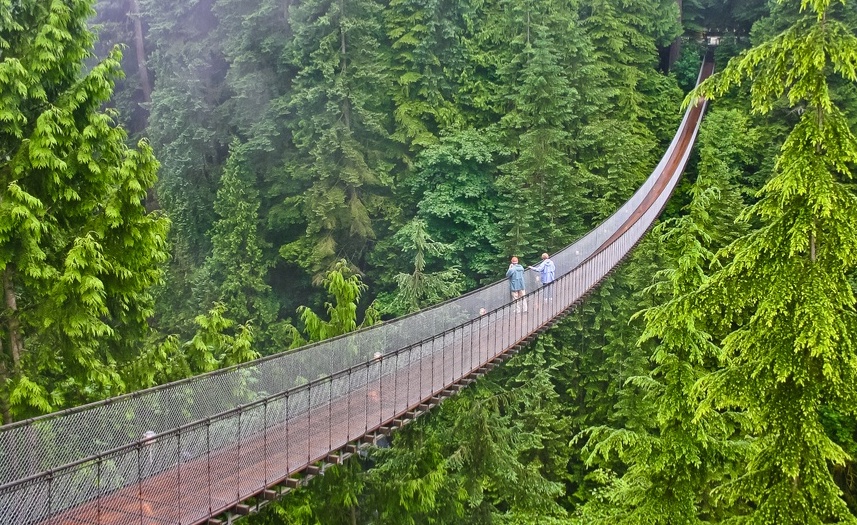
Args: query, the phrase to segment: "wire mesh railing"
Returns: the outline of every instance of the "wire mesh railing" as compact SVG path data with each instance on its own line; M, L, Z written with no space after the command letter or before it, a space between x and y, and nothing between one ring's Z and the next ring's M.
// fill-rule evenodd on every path
M690 153L704 106L688 109L672 143L653 173L628 202L597 228L553 257L559 278L549 286L540 286L528 271L527 290L534 290L521 300L511 302L505 280L424 311L394 321L294 351L84 407L0 427L0 516L12 523L198 523L229 508L408 411L509 349L575 303L621 260L649 228L665 204Z

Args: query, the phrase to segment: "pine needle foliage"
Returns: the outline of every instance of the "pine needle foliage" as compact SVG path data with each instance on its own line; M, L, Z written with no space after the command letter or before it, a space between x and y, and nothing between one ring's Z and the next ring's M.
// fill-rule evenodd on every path
M426 272L427 258L441 258L452 250L450 245L435 241L428 235L426 223L418 218L405 225L394 238L398 237L406 252L413 255L413 273L398 273L395 278L398 287L388 309L399 314L411 313L459 295L464 289L463 275L457 266L450 266L436 272Z
M701 413L718 408L737 408L747 411L746 432L754 438L744 473L718 490L716 495L727 504L746 503L748 510L743 522L769 524L855 523L830 473L830 465L842 465L848 456L825 432L820 415L823 405L853 417L857 403L857 365L855 299L848 277L857 263L857 200L849 185L857 155L857 141L831 94L832 79L857 80L857 37L837 18L845 2L805 0L788 4L801 12L787 29L734 58L722 72L707 81L690 96L718 97L747 80L754 113L769 114L782 99L800 115L782 147L772 177L758 194L759 201L739 217L743 222L758 221L760 227L735 241L718 255L725 265L701 288L699 310L735 328L723 340L726 368L704 379L701 385L708 397Z
M130 359L136 351L134 342L146 334L153 307L149 288L161 280L160 264L167 259L165 243L169 221L143 209L147 191L155 182L158 165L148 144L140 142L135 150L125 145L126 133L115 124L115 114L101 108L111 97L115 79L121 76L119 49L114 49L105 59L85 72L83 63L90 58L94 37L87 27L92 2L87 0L15 1L0 1L0 230L0 270L5 300L0 333L0 395L4 420L46 412L70 404L88 401L121 391L123 385L114 364Z
M423 148L437 143L439 131L461 128L465 119L456 103L459 76L464 67L466 47L461 43L465 38L466 21L471 17L474 7L471 3L452 0L391 0L385 16L385 24L392 52L391 71L393 76L392 97L395 104L394 116L396 123L395 140L412 143L415 148Z
M202 294L201 304L224 303L231 316L244 322L255 321L264 330L273 323L278 312L278 305L271 293L271 288L265 281L269 269L274 263L266 258L268 246L259 233L259 194L255 186L255 178L249 171L244 146L237 142L233 142L231 154L224 171L214 206L219 217L211 232L212 252L203 268L200 286L206 293Z
M301 68L294 82L289 108L297 117L293 140L303 159L294 168L296 177L309 185L300 202L307 225L305 236L282 247L280 253L289 260L296 260L319 279L343 257L352 263L359 263L376 235L372 213L381 203L391 166L387 149L390 145L387 129L386 103L377 93L387 93L390 80L386 67L386 57L376 51L383 36L381 15L382 5L376 0L312 0L298 5L293 12L295 36L289 53L296 66Z
M360 278L350 267L345 260L340 260L327 274L322 283L334 302L325 302L325 309L330 319L326 320L306 306L299 307L298 312L304 328L305 337L294 327L288 328L293 338L292 347L295 348L311 342L316 342L347 333L376 323L381 317L371 304L367 309L362 323L357 324L357 311L359 300L367 288Z
M697 300L694 294L708 279L706 271L715 255L714 250L728 240L730 234L724 231L742 205L735 180L739 173L728 164L753 143L746 118L735 112L725 112L708 119L699 139L702 148L698 179L690 192L691 200L682 216L660 224L654 232L659 238L660 251L670 263L668 268L659 272L652 290L664 302L641 313L647 322L639 342L644 349L656 343L650 359L654 367L648 375L628 378L628 383L644 393L644 402L654 408L651 421L642 429L601 426L588 429L589 438L585 448L591 464L599 455L606 461L615 454L627 468L621 475L607 478L611 481L583 510L584 522L638 524L701 523L726 514L711 503L710 489L730 474L747 446L739 440L730 441L736 430L735 415L708 412L702 417L696 417L700 401L696 386L700 379L715 368L721 353L704 315L693 307Z

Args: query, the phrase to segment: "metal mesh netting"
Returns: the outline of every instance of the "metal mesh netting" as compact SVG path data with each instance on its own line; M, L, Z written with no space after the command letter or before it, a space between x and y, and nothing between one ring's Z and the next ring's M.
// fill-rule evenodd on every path
M521 316L521 302L511 303L506 280L421 312L325 342L220 371L75 409L0 428L0 515L14 518L13 523L36 523L86 502L100 502L70 522L109 523L135 522L162 503L182 517L164 519L166 523L195 522L194 512L199 512L202 519L305 466L411 408L486 363L576 301L622 259L654 221L678 180L678 173L668 173L668 164L678 162L679 173L691 150L678 139L693 141L700 120L691 107L658 167L626 204L597 228L553 257L559 279L550 287L539 287L534 272L526 272L531 315ZM109 493L112 507L101 508L101 498ZM228 482L212 480L225 472L232 476ZM277 466L270 464L279 453L285 460ZM639 211L649 197L649 207ZM656 183L666 187L654 191Z

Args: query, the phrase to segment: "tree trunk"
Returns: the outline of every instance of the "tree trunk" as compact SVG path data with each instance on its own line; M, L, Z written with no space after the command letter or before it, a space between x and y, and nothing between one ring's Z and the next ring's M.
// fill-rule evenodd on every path
M128 0L129 15L132 20L134 25L135 49L138 69L138 73L140 77L140 83L145 103L151 103L152 87L147 66L147 57L146 57L144 37L142 26L142 18L137 0Z
M150 78L147 65L147 56L145 50L145 43L142 22L142 17L137 0L128 0L129 17L132 19L134 27L134 45L136 56L140 85L143 95L143 100L146 105L143 109L142 121L139 122L140 130L145 130L148 125L148 116L150 109L148 106L152 100L152 95L153 87ZM147 192L145 206L147 211L152 211L158 209L159 205L154 188L150 188Z
M346 33L341 20L340 21L340 27L341 45L340 50L341 56L340 69L340 75L345 76L347 68L347 60L346 55L347 50L346 43ZM350 129L350 107L349 98L345 97L342 108L343 115L343 119L346 129ZM340 0L340 16L344 18L344 2Z
M0 340L0 411L5 425L13 422L8 396L8 380L15 376L20 367L20 362L23 351L23 340L18 316L17 303L13 280L14 268L12 264L8 264L3 274L3 287L6 307L4 313L6 328L8 335L8 356L4 351L6 346ZM11 357L11 369L7 366Z
M6 307L6 325L9 337L10 353L12 360L12 373L19 368L21 356L23 353L23 341L18 316L17 303L13 280L14 267L9 263L4 272L3 283Z
M667 67L667 71L670 71L672 67L679 58L681 50L681 34L675 38L670 47ZM679 10L679 17L678 17L680 25L682 24L683 8L682 0L676 0Z
M6 365L6 357L4 353L3 342L0 338L0 425L8 424L13 422L9 403L8 380L10 379L9 372Z

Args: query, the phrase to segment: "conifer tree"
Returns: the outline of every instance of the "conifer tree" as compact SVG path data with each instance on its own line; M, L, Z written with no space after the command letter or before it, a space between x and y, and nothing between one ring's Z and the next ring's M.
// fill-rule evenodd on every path
M703 84L692 96L720 97L733 86L749 80L753 112L767 114L783 103L794 109L797 120L781 148L773 175L758 194L759 201L740 217L760 227L732 243L720 257L728 263L707 282L700 293L704 313L736 328L722 340L727 367L704 381L711 407L738 407L747 411L747 432L754 437L745 471L717 492L728 503L747 503L749 523L854 523L855 517L850 513L830 473L830 465L842 465L847 455L825 432L819 415L823 405L853 417L857 406L857 365L855 299L848 277L857 263L857 200L849 184L857 156L857 141L849 128L845 115L832 98L831 85L837 76L853 83L857 78L857 37L839 18L847 3L827 0L804 0L788 4L800 13L787 28L732 60L726 69Z
M413 272L409 274L403 273L397 274L395 278L398 287L388 309L400 315L418 311L422 308L433 305L458 295L463 291L464 284L463 275L457 266L448 266L436 272L427 272L427 258L441 258L451 251L451 245L435 241L428 235L426 223L418 218L410 222L394 237L408 254L413 254Z
M386 24L391 46L394 53L391 68L395 80L392 93L395 104L395 116L397 130L393 137L400 141L408 141L416 147L424 147L437 142L438 131L460 128L463 123L461 108L456 105L459 77L464 67L465 55L465 23L474 7L471 3L451 0L392 0L386 12Z
M469 288L476 284L476 277L496 274L496 258L492 247L499 236L494 214L498 197L494 182L499 145L495 134L473 130L467 130L440 137L440 142L427 148L418 156L412 176L405 180L401 186L417 196L417 218L425 222L428 234L438 242L451 245L452 249L446 259L448 266L459 266L468 277L467 284Z
M571 104L574 94L555 53L552 39L539 34L547 31L546 26L528 28L535 42L528 42L521 56L523 62L518 87L513 97L515 108L503 120L503 124L511 128L518 139L518 150L515 160L499 167L503 175L498 181L498 186L504 190L504 202L499 220L506 234L505 246L507 253L520 254L530 251L530 243L537 241L543 246L562 246L582 229L578 215L584 191L574 177L569 154L570 129L572 119Z
M165 337L161 340L147 343L144 350L137 358L122 369L122 375L129 393L172 381L176 381L258 358L260 354L253 350L255 331L251 323L239 324L227 316L226 306L221 303L215 303L207 313L198 315L194 320L195 332L189 340L181 341L178 335L173 334Z
M321 282L334 302L325 302L325 310L330 319L326 320L306 306L298 307L298 313L302 322L305 338L294 326L289 329L293 338L292 347L295 348L313 342L321 341L375 324L379 319L379 315L372 305L365 310L363 322L357 324L359 300L367 288L358 275L353 272L345 260L339 260Z
M709 489L726 476L739 458L742 448L727 442L734 432L735 423L719 413L708 413L702 418L696 418L699 401L696 386L700 378L713 369L720 354L714 334L701 313L693 308L697 299L694 294L707 278L706 272L716 249L735 236L729 229L737 211L741 209L741 199L735 180L740 172L729 164L736 164L742 153L753 146L755 133L749 130L747 118L735 110L709 116L700 135L701 155L698 178L691 191L691 199L685 215L660 224L653 232L659 236L659 252L664 254L669 266L658 274L659 281L651 288L664 302L645 311L646 327L639 341L645 349L649 341L657 342L651 357L654 369L647 375L628 379L645 393L644 402L651 407L654 417L641 428L614 428L603 426L590 428L587 449L590 463L599 455L606 459L615 454L628 468L584 508L584 519L593 523L657 524L698 523L726 514L710 502Z
M656 65L656 45L670 43L680 31L678 7L673 0L641 0L633 2L622 0L590 0L582 6L582 23L594 45L596 58L605 65L608 81L606 85L610 115L626 122L635 122L642 112L642 95L638 87L646 73L646 69Z
M118 49L86 73L83 62L90 57L94 37L85 24L92 13L90 0L0 1L0 175L0 262L4 299L0 346L0 396L3 400L3 419L46 412L67 404L85 402L123 389L114 365L133 356L135 344L148 330L147 318L152 314L151 286L161 280L160 264L166 260L165 243L169 222L144 210L147 189L154 185L158 164L145 141L134 150L125 145L126 134L115 125L114 115L101 109L111 96L114 79L121 75Z
M251 320L264 331L275 319L278 312L278 306L265 279L272 262L265 259L266 244L259 234L259 197L254 178L247 172L245 156L242 145L233 141L230 158L227 162L214 206L219 218L215 224L211 236L213 250L206 262L199 280L200 303L222 302L232 317L244 322Z
M561 246L582 231L581 222L585 179L575 171L573 161L576 151L574 133L586 112L577 83L586 84L587 78L568 65L582 62L579 56L585 48L572 5L563 1L544 2L501 2L503 12L495 30L502 30L503 35L495 37L498 48L504 49L510 58L498 67L498 75L506 90L505 96L509 110L500 122L514 158L500 167L502 175L497 184L503 195L498 220L505 236L501 244L507 253L523 254L532 251L542 251L547 246ZM502 38L512 39L510 43L500 42Z
M156 187L159 203L172 222L170 237L171 259L165 275L166 285L159 291L156 309L159 328L167 332L178 332L189 338L195 331L194 319L202 312L194 301L193 284L212 248L208 234L217 218L214 207L220 177L227 154L230 137L222 108L228 93L223 81L229 66L224 59L217 29L218 22L212 11L215 0L204 0L197 2L174 2L170 0L139 0L141 10L148 23L147 36L153 50L149 62L154 74L154 90L147 132L161 165L160 178Z
M299 70L289 106L296 117L293 137L301 157L292 168L295 178L307 184L308 189L300 199L306 224L306 233L302 238L282 247L281 253L287 260L296 261L318 277L343 257L353 264L359 264L376 235L372 219L383 200L382 194L389 181L391 150L387 127L386 102L381 95L389 92L389 82L384 55L377 52L382 38L381 5L377 0L312 0L295 7L292 25L295 35L291 56Z

